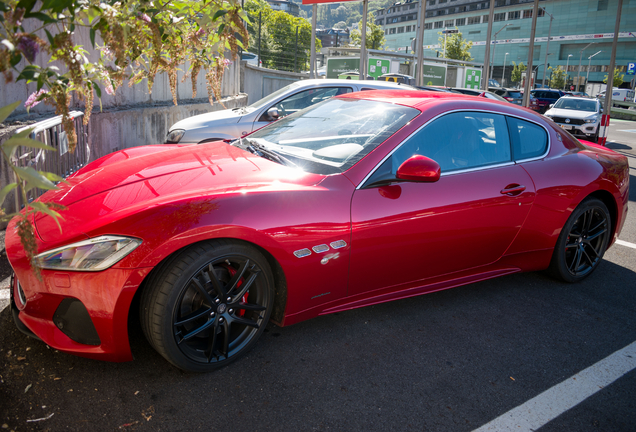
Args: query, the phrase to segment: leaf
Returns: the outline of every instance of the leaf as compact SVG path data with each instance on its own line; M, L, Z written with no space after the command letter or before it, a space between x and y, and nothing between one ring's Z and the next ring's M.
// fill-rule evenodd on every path
M228 11L226 10L221 9L216 12L213 17L212 20L215 21L220 17L228 13Z
M95 35L96 33L94 28L91 28L90 31L90 39L93 49L95 48Z
M0 191L0 205L1 207L7 194L17 187L17 183L11 183L6 186L1 190Z
M56 23L59 21L58 20L46 14L39 12L30 12L32 13L27 13L23 16L26 18L34 18L39 20L43 22L43 23L50 24Z
M17 101L12 104L0 108L0 123L4 121L14 110L17 106L21 104L21 101Z
M31 188L36 187L41 189L50 190L57 189L57 187L49 180L47 178L31 167L14 167L19 177L27 182L27 188Z
M52 150L56 150L55 148L47 145L39 141L24 137L17 136L25 133L29 133L32 131L30 129L19 134L16 134L3 143L2 145L9 156L9 158L13 158L16 150L18 146L24 146L30 148L38 148L43 149L48 151Z
M58 226L58 228L62 233L62 229L58 220L58 218L64 219L59 213L54 210L50 209L46 204L41 202L36 201L28 204L33 208L39 212L45 213L53 218Z
M0 43L6 46L9 51L11 52L15 51L15 47L9 40L5 39L3 39Z
M49 44L50 44L52 48L54 44L54 39L50 32L46 29L44 29L45 32L47 36L48 41L49 39Z
M99 99L100 98L101 100L101 90L97 83L93 81L91 81L92 83L92 85Z
M48 179L53 182L61 182L68 183L64 178L54 173L43 171L39 171L39 173L46 177Z

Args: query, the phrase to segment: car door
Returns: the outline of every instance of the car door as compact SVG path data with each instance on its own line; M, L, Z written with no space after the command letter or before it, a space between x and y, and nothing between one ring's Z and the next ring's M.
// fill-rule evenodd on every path
M317 103L335 96L352 92L355 90L350 86L332 86L328 87L316 87L300 91L286 97L266 107L260 114L254 122L252 130L255 130L266 125L275 119L269 116L268 111L272 108L277 108L280 117L288 115Z
M352 221L350 295L391 287L398 289L416 285L425 279L486 265L497 261L506 251L519 231L534 200L535 192L532 180L522 167L514 164L507 122L504 115L466 111L447 114L435 119L416 132L391 154L354 192L351 215ZM436 183L392 181L400 164L415 154L427 156L440 163L442 176Z

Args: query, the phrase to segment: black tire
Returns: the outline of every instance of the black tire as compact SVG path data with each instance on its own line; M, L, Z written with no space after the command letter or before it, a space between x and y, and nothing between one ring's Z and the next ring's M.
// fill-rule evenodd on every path
M143 331L151 344L161 355L178 368L191 372L207 372L224 366L238 359L252 348L264 330L273 309L274 297L274 281L266 259L257 249L244 243L224 240L215 240L194 245L183 250L155 271L143 293L141 301L141 319Z
M592 136L591 141L594 143L598 143L599 137L599 131L597 130L596 134Z
M570 283L577 282L589 276L598 266L607 248L611 233L611 220L609 212L605 204L596 198L587 198L575 209L566 222L560 234L555 247L549 269L550 273L557 278Z

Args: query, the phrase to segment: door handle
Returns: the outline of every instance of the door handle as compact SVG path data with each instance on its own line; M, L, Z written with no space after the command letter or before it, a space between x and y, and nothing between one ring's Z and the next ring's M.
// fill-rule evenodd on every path
M516 196L522 193L526 188L525 186L516 184L512 184L507 186L499 192L503 194L511 196Z

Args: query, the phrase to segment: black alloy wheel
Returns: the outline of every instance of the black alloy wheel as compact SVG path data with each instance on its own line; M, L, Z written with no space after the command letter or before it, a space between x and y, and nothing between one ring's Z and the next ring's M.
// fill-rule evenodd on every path
M221 367L237 359L251 349L262 333L269 319L273 305L273 280L267 261L259 251L246 244L218 240L213 242L198 244L187 249L166 265L155 279L158 283L148 289L142 299L142 323L147 337L156 350L177 367L187 371L204 372Z
M608 209L603 202L595 198L587 198L574 211L566 223L559 237L553 254L550 271L553 275L567 282L578 282L591 274L599 264L608 246L611 233L611 221Z

